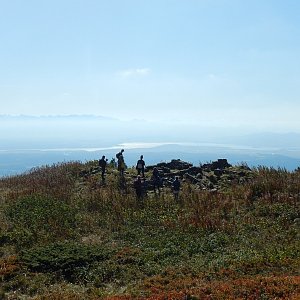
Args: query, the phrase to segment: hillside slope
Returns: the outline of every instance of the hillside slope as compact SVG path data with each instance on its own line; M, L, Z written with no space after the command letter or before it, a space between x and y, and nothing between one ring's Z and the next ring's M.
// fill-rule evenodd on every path
M292 172L262 167L251 170L244 165L236 166L225 165L221 168L212 169L212 166L204 166L194 174L185 172L169 165L160 165L166 179L160 193L151 190L151 184L147 184L147 192L142 199L137 199L132 184L136 174L136 169L126 169L125 179L120 178L117 170L113 166L109 167L105 185L101 182L96 160L87 163L71 162L37 168L23 175L0 179L0 299L300 299L300 170ZM175 201L168 182L176 175L181 177L182 187L179 200ZM146 182L151 183L151 167L146 174ZM187 169L195 171L195 167L187 165Z

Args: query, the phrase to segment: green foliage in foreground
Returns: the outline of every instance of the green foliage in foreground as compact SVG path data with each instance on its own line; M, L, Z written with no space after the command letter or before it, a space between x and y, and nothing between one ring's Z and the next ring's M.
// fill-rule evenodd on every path
M90 264L97 261L102 261L108 258L111 251L103 247L99 247L84 245L72 242L66 242L62 243L56 243L41 247L37 247L26 250L21 253L20 259L31 271L40 272L56 272L61 275L67 280L72 281L75 274L80 273L81 269L86 267Z
M182 293L192 294L200 299L209 294L209 288L203 290L203 286L216 282L215 293L220 289L223 299L234 299L223 293L220 282L243 280L246 286L257 279L261 281L276 277L280 281L285 282L286 289L280 293L266 290L253 299L266 299L290 297L300 290L300 173L264 168L254 170L253 181L231 186L221 192L210 192L196 189L186 181L183 185L180 201L176 203L167 188L159 195L151 193L142 201L137 201L130 185L126 193L116 187L117 175L112 169L108 177L106 186L99 185L98 174L83 179L77 175L85 165L75 164L54 166L55 178L49 168L37 170L32 174L1 180L0 187L3 192L0 204L0 217L5 221L0 224L0 292L6 295L24 295L45 297L49 299L89 299L104 298L110 295L127 295L145 297L160 293L180 293L173 299L182 299ZM46 189L45 184L51 186L51 180L59 181L64 183L58 188ZM245 295L253 297L253 290L246 290ZM237 287L232 287L234 295L238 295ZM67 290L66 294L58 294L57 290ZM28 181L36 188L28 189ZM130 171L126 181L130 182ZM283 280L289 280L290 286ZM16 185L19 191L14 191Z
M17 247L19 248L41 242L45 243L75 236L74 228L76 228L76 216L79 210L68 204L63 200L59 200L44 196L34 195L32 196L27 196L9 204L5 211L5 215L12 226L12 230L10 233L11 238Z

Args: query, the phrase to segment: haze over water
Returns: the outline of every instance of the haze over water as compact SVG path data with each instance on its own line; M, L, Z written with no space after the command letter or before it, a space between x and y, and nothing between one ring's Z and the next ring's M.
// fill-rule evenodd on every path
M212 160L219 155L234 160L246 161L254 165L261 163L293 169L298 166L300 123L299 115L300 77L300 34L300 1L246 0L177 1L167 0L142 1L138 0L118 1L69 0L59 1L16 0L12 1L2 1L0 13L0 98L1 102L0 139L1 174L24 170L37 165L55 162L70 158L83 160L96 157L103 152L90 149L114 148L102 150L109 153L125 143L128 148L128 161L134 162L138 153L148 151L148 160L166 160L172 156L198 161ZM157 147L151 148L144 144L142 149L129 149L136 142L141 143L157 143Z

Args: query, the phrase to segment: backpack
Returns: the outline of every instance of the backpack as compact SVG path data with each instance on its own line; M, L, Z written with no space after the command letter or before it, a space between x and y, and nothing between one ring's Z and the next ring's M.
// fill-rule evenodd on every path
M106 161L102 159L100 159L99 162L99 166L102 167L106 167Z
M143 160L138 160L137 163L136 169L143 169L144 168L144 164L145 164Z

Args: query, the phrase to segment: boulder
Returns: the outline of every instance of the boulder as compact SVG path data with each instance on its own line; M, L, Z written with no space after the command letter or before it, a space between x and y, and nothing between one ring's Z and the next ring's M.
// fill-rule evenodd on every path
M187 170L187 173L191 175L195 175L202 174L202 172L203 172L201 167L197 167L193 166L191 168L190 166Z
M174 159L170 161L172 162L166 163L161 163L157 164L157 167L165 167L174 170L182 170L187 169L193 166L192 165L192 164L185 162L179 159Z
M188 173L186 173L185 176L185 178L189 180L192 184L196 184L201 182L201 180L192 175L191 175Z
M213 170L217 169L221 169L221 170L231 167L231 166L227 161L227 159L219 159L216 161L212 162L212 168Z

